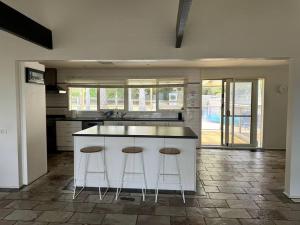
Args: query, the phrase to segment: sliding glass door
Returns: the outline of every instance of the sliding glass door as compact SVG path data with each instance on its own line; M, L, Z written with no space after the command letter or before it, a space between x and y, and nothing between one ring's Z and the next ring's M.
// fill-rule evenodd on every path
M222 121L223 125L222 128L223 134L222 145L239 147L257 147L256 134L256 130L257 94L257 80L224 80L223 87L223 112Z
M238 147L257 147L257 116L258 92L257 88L258 80L241 80L227 79L225 80L204 80L202 88L202 145Z

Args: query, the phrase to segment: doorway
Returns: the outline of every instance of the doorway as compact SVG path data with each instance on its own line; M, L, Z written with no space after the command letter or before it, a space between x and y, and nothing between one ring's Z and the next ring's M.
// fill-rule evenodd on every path
M258 135L261 139L261 127L257 126L261 124L261 120L257 120L259 101L260 94L258 86L259 82L258 79L248 80L226 79L220 80L203 80L202 85L202 130L201 134L202 146L250 147L258 147Z

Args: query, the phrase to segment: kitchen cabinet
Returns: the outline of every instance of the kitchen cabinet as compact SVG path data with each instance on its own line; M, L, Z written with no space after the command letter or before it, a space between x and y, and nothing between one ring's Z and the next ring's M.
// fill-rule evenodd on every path
M80 121L57 121L56 124L56 140L57 150L60 151L73 151L74 145L73 137L72 134L74 133L82 130L82 122Z

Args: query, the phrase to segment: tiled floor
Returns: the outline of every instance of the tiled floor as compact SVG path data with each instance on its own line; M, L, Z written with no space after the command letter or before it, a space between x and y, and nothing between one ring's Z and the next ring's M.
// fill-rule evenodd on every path
M85 191L73 202L71 191L73 170L72 153L63 153L49 156L49 173L32 184L18 192L0 192L0 225L26 225L91 224L114 225L208 225L226 224L233 225L237 224L292 225L300 225L300 205L292 202L282 194L284 179L284 152L258 152L219 150L198 150L198 192L194 195L188 195L185 206L178 195L160 194L158 204L154 204L153 195L148 195L145 202L141 201L140 194L134 193L121 193L124 198L114 202L113 192L106 196L104 200L100 201L95 191Z

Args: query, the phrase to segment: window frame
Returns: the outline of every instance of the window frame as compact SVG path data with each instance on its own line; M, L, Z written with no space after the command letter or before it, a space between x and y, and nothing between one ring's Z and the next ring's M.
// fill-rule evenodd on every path
M179 87L183 88L183 104L182 108L185 108L186 100L186 84L168 84L158 85L160 84L152 85L91 85L77 84L79 85L73 84L75 85L68 85L67 96L68 94L68 111L71 111L70 106L70 101L69 96L70 98L69 88L96 88L97 90L97 110L79 110L77 111L84 112L102 112L109 111L110 109L100 109L100 88L123 88L124 90L124 109L122 110L117 110L116 111L124 112L137 113L142 113L169 112L180 112L183 110L181 109L160 109L159 106L159 90L160 88L175 87ZM128 92L129 88L155 88L156 90L156 110L154 111L129 111L129 97ZM112 111L116 109L111 109Z
M72 85L67 87L67 93L66 93L68 97L68 111L70 111L75 110L70 108L71 104L70 106L70 88L96 88L96 93L97 101L96 110L77 110L75 111L82 112L97 112L99 111L99 107L98 103L99 97L98 98L99 93L99 89L97 87L91 86L76 86L76 85L74 86Z
M186 93L185 89L186 91L186 86L184 84L180 85L179 84L177 85L160 85L156 88L158 89L157 94L157 102L156 100L157 106L157 112L178 112L182 111L182 108L185 108L185 103ZM179 87L183 88L183 103L181 109L160 109L159 106L159 89L162 88L173 88L175 87Z
M99 87L97 87L98 92L97 97L97 108L98 110L96 111L102 112L112 110L119 111L123 112L128 110L126 108L128 100L126 102L126 99L128 99L128 90L126 94L126 88L122 86L123 87L119 86L101 86ZM100 89L103 88L101 89L108 88L119 88L124 89L124 109L102 109L100 106Z

